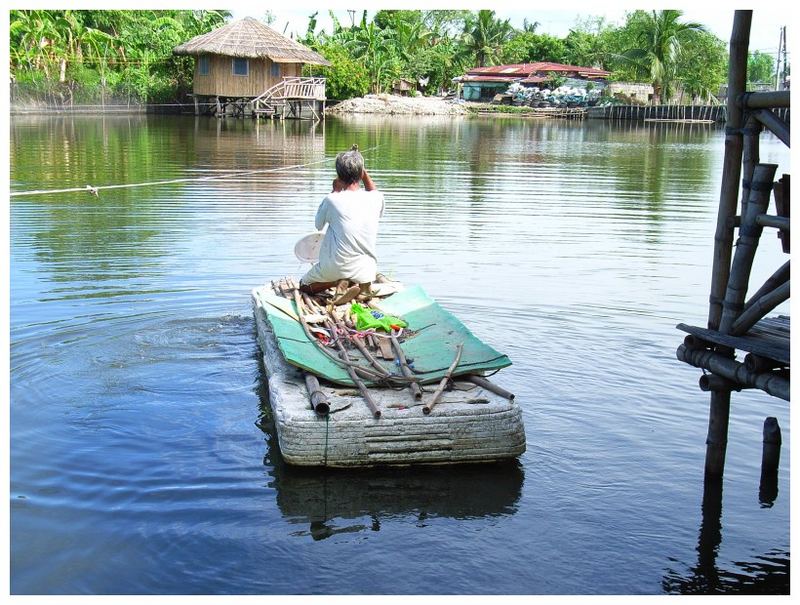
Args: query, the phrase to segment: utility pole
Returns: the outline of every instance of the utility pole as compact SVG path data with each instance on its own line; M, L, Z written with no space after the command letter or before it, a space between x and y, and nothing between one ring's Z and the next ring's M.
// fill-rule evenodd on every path
M787 49L787 45L786 26L783 26L782 30L783 44L783 65L781 87L784 90L786 85L787 69L787 56L788 52Z
M785 86L787 66L786 30L786 26L782 26L780 29L780 34L778 50L775 69L775 90L782 90ZM783 60L783 65L781 69L781 60Z
M779 90L780 74L780 66L781 52L783 41L783 30L781 27L779 34L779 41L776 59L775 67L774 88L776 91Z

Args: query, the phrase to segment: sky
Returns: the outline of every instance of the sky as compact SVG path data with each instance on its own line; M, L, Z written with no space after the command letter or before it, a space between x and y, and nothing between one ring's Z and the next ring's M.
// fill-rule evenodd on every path
M234 0L226 6L236 19L246 16L261 18L268 9L275 17L272 27L280 32L305 34L310 14L319 11L317 29L332 30L328 10L333 10L340 22L347 25L352 21L349 10L354 11L356 21L360 20L363 9L368 9L368 19L380 8L433 9L471 9L492 8L500 18L508 18L514 26L521 28L525 17L530 22L540 22L536 32L564 37L578 21L590 16L604 16L609 23L619 25L624 24L626 11L638 8L651 8L645 3L584 2L570 1L571 10L552 10L553 3L492 1L476 2L469 0L423 3L402 1L357 3L338 0L321 1L295 0L290 8L269 2L257 5L250 2L238 2ZM788 50L791 57L793 34L791 24L794 9L787 7L785 2L768 1L759 3L762 8L754 8L749 51L757 50L775 55L778 48L781 26L787 26ZM730 39L734 8L719 8L714 1L702 3L696 2L681 7L681 2L671 2L668 6L684 10L684 21L695 21L707 26L711 32L726 41ZM520 6L530 7L520 11Z

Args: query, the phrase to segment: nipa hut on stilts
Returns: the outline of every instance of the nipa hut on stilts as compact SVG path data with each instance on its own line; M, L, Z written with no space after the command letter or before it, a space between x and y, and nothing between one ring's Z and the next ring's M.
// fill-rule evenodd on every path
M254 117L303 117L305 109L312 119L319 119L324 111L326 98L324 78L301 77L304 64L327 66L331 65L323 56L279 33L257 20L246 17L189 40L173 49L173 54L196 56L196 62L193 83L195 114L204 112L221 117L229 116L240 117L247 115Z

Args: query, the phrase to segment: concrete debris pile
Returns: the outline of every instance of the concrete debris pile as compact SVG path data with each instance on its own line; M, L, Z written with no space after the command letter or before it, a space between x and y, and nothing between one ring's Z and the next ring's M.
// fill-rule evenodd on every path
M358 113L381 114L434 115L461 115L467 113L466 108L460 103L438 97L414 96L402 96L386 94L370 94L360 98L352 98L330 106L326 110L326 114L349 114Z

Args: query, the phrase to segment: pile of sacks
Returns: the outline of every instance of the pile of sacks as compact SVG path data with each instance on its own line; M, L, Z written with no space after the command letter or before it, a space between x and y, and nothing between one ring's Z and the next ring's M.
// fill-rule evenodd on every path
M566 86L561 86L553 90L547 88L527 87L517 83L512 83L506 93L512 95L512 99L515 104L528 105L532 107L583 107L597 104L602 92L597 88L590 89Z

